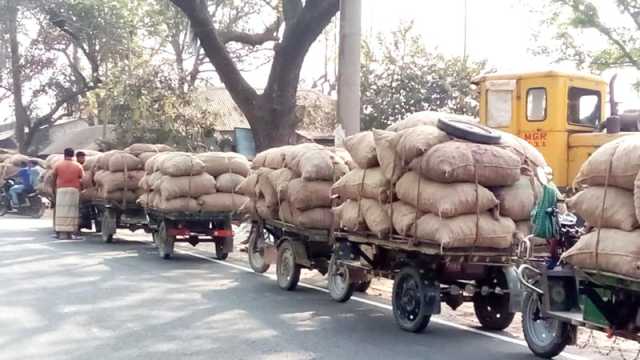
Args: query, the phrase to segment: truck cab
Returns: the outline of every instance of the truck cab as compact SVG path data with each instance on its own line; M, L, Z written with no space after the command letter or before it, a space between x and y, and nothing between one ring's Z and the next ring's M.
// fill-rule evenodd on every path
M570 187L581 165L597 147L620 136L622 134L608 134L597 130L605 120L605 101L608 83L602 79L591 75L553 71L512 74L494 74L482 75L472 80L480 89L480 120L482 124L514 134L526 140L542 153L553 172L553 180L560 188Z

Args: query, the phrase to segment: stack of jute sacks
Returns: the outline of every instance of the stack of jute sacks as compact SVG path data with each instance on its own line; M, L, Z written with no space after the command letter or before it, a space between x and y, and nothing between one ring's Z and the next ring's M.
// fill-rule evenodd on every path
M580 238L576 245L563 255L563 259L574 265L585 269L605 271L640 279L640 135L627 135L601 146L593 153L582 166L575 180L574 187L579 188L579 192L567 201L568 208L585 220L591 231Z
M144 174L144 162L139 158L134 155L122 150L112 150L102 154L95 160L93 180L96 186L96 194L97 198L103 200L120 202L123 207L134 204L140 193L138 186L140 180Z
M82 189L80 195L80 202L87 202L92 201L99 198L99 192L94 179L97 171L97 164L100 157L101 153L96 151L84 151L86 156L85 162L83 165L84 175L81 181Z
M346 202L335 209L339 225L343 230L370 232L381 238L396 235L430 243L436 243L446 248L468 247L508 248L512 245L517 221L527 222L536 200L535 181L520 171L532 162L530 152L542 162L543 158L531 145L514 137L504 137L502 145L486 145L453 139L436 127L438 118L443 117L450 118L448 114L425 112L414 114L387 129L359 133L346 139L345 146L359 167L334 184L333 192Z
M46 163L40 159L27 156L22 154L14 153L6 153L4 154L0 154L0 182L6 178L15 176L19 170L20 166L22 162L27 162L31 160L37 162L39 166L44 167Z
M253 173L236 189L252 199L242 210L264 219L278 219L284 222L311 229L332 229L333 221L331 190L333 183L349 171L352 162L349 155L345 151L316 144L300 144L295 145L272 148L257 154L252 165Z
M40 175L37 189L40 194L48 198L53 198L53 169L58 162L63 160L64 158L63 154L50 154L43 163L42 166L44 170ZM84 166L85 174L82 180L83 189L88 189L93 187L93 173L88 165L94 164L97 156L101 154L100 152L92 150L79 150L85 152L87 161ZM81 192L81 200L86 200L94 197L95 189L92 189L87 192Z
M150 157L145 166L145 176L139 181L144 193L139 197L138 201L143 207L166 211L195 212L233 212L239 210L249 199L241 194L236 193L235 189L245 178L250 168L248 160L243 155L232 153L212 153L194 154L182 152L167 152Z

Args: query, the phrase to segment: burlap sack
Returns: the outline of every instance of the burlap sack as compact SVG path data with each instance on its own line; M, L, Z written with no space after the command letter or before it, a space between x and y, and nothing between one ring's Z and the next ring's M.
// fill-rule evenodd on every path
M478 123L477 119L467 116L443 112L427 111L423 111L408 115L406 118L389 126L386 130L396 132L415 127L427 125L428 126L437 126L437 122L439 118L452 119L460 121L466 121L474 123Z
M176 198L169 200L158 198L155 202L155 208L165 211L186 212L196 212L200 211L200 206L197 200L193 198L187 197L183 197L179 198Z
M258 214L256 208L256 202L255 200L248 197L246 198L250 199L244 203L238 210L239 214L252 219L258 219Z
M344 140L344 146L358 166L360 168L364 169L378 166L378 161L373 133L370 131L364 131L348 137Z
M585 189L579 192L571 198L567 200L567 205L569 210L577 214L592 226L597 226L605 228L613 228L630 231L640 226L637 217L635 216L634 195L631 191L611 186L606 189L606 200L604 206L604 213L601 218L604 193L606 188L598 186L593 186Z
M417 235L417 239L440 244L445 248L477 247L496 248L508 248L512 245L515 228L515 224L511 219L503 217L496 219L488 213L483 213L479 215L479 235L476 240L476 215L463 215L451 218L441 218L433 214L426 214L418 220L411 232Z
M341 178L333 185L331 190L333 194L339 195L341 199L349 199L358 200L361 198L368 198L385 202L390 198L391 188L389 181L385 177L380 167L374 167L376 168L362 169L359 168L351 171Z
M268 220L272 219L277 218L278 212L277 206L270 205L263 199L258 199L255 203L256 212L260 218Z
M37 166L41 168L46 168L46 161L36 157L31 157L29 160L36 163Z
M478 183L484 186L507 186L512 185L520 179L521 162L519 158L508 151L496 146L456 141L450 141L434 146L424 155L413 162L411 166L413 170L418 171L424 176L432 180L444 183L467 182L475 182L476 170Z
M257 191L258 173L252 173L246 178L236 187L235 192L249 197L254 199L257 195Z
M143 169L144 165L141 160L134 156L130 154L120 150L113 150L100 155L99 159L96 160L99 168L103 170L107 170L113 172L124 171L125 168L130 171L136 170Z
M160 192L160 186L164 176L166 176L159 172L155 172L151 174L146 174L141 180L138 187L146 191L152 191Z
M266 175L259 175L256 188L257 190L257 194L258 198L263 199L269 207L276 209L276 213L277 211L278 201L278 197L274 187L272 183L271 183Z
M6 153L7 154L0 153L0 163L2 163L13 155L14 154Z
M284 166L290 169L296 169L298 161L298 158L308 152L325 149L325 147L319 144L315 143L304 143L289 147L285 153L285 157Z
M133 191L137 189L140 182L145 173L144 171L137 170L133 171L124 172L99 171L94 176L94 180L98 187L107 192L111 192L125 189ZM89 181L88 185L92 183Z
M137 199L143 194L138 191L130 191L118 190L110 192L107 192L103 190L98 192L98 197L105 200L117 202L121 202L123 201L130 205L136 204Z
M175 153L165 152L167 153L157 153L155 154L145 162L145 171L149 174L154 172L159 171L159 165L165 157L171 156Z
M403 167L407 166L412 161L416 158L424 154L434 146L449 140L449 136L444 132L433 126L419 126L409 129L403 130L398 133L398 140L396 150Z
M14 154L4 161L5 164L10 164L14 166L18 167L20 166L22 162L27 162L31 159L29 157L21 154Z
M529 219L531 212L535 206L537 199L542 195L542 188L538 181L528 176L521 176L520 180L513 185L505 187L495 188L494 193L500 204L500 214L516 221L525 220Z
M159 153L153 152L144 152L137 155L137 156L145 165L145 171L146 169L146 165L149 160Z
M93 171L97 169L97 164L99 157L100 156L92 156L90 157L86 157L85 163L83 164L83 168L85 171L85 172L89 171Z
M143 153L154 153L171 151L173 149L169 146L164 144L147 144L137 143L133 144L123 150L125 151L136 156L137 156Z
M634 182L636 177L640 171L640 135L627 135L607 143L598 148L585 162L580 169L575 179L575 184L580 185L604 185L611 162L611 171L608 184L630 190L634 190Z
M396 151L398 142L400 138L399 134L393 132L374 129L373 131L375 144L377 152L377 158L384 175L390 182L395 183L404 172L401 159Z
M285 223L294 224L295 219L294 218L292 210L289 203L285 201L285 202L281 203L278 210L278 218Z
M388 236L392 229L392 221L389 212L389 207L375 200L367 199L360 200L361 213L363 214L368 230L378 237L381 238Z
M269 180L273 186L275 190L280 201L284 201L288 198L287 191L289 182L296 176L289 168L283 168L273 171L266 175Z
M630 232L613 229L603 228L600 232L600 238L598 246L598 260L596 265L595 251L597 239L597 230L583 236L579 240L575 245L562 255L562 259L575 266L587 270L597 270L609 272L629 277L636 279L640 279L640 229Z
M204 195L216 193L216 183L214 178L208 174L204 173L196 176L178 176L180 177L165 176L159 181L156 187L164 200L169 200L182 197L189 197L196 198Z
M520 158L522 163L526 163L525 159L529 160L535 167L544 167L548 166L543 154L535 148L535 147L525 140L519 137L509 133L495 129L492 129L501 135L501 144L508 150Z
M239 194L235 194L218 192L213 194L203 195L198 198L198 203L200 206L202 211L219 212L236 212L250 199L247 197Z
M81 183L82 189L86 189L89 188L94 187L94 173L91 171L85 171L82 178L81 179ZM124 184L124 179L122 181ZM138 187L137 185L136 188Z
M302 211L292 208L292 212L295 220L294 224L303 227L311 229L322 229L331 230L333 223L333 214L330 208L315 208L304 211Z
M53 168L58 162L63 160L64 158L65 157L61 154L52 154L48 156L45 161L46 167L48 169L53 169Z
M235 193L235 189L245 180L245 177L234 173L226 173L220 175L216 177L216 188L218 192L227 193Z
M476 185L472 183L464 183L442 184L419 177L415 172L408 172L399 179L395 187L398 198L404 202L418 208L422 211L428 213L432 213L445 218L466 214L474 214L478 211L486 211L498 205L498 201L491 191L480 185L477 186L477 202L476 199Z
M19 168L15 166L10 163L4 163L0 164L0 179L2 182L5 178L14 176L18 173L19 169Z
M344 162L337 162L338 158L326 149L322 149L308 152L298 157L291 168L296 174L309 181L320 180L333 181L341 177L349 171L348 168Z
M357 232L366 231L367 227L363 215L359 206L359 202L355 200L348 200L339 206L333 209L334 214L337 225L340 229L351 232Z
M205 164L205 171L211 175L216 177L224 173L233 173L245 177L249 174L251 165L249 161L241 154L230 152L210 152L198 154L195 156Z
M158 201L159 197L158 193L154 192L146 192L139 196L139 197L137 201L137 204L144 208L155 208L156 206L156 202Z
M347 152L344 148L336 147L331 150L336 153L334 154L339 158L346 164L350 171L358 167L357 166L357 165L351 156L348 151Z
M156 168L165 175L177 177L182 176L193 176L203 174L205 166L204 163L190 154L172 153L166 153L170 154L156 160Z
M291 206L300 210L305 210L320 207L331 207L331 189L332 183L327 181L305 181L299 178L291 180L288 187L288 200Z
M421 218L425 214L414 207L408 204L401 201L397 201L392 204L391 216L392 214L392 223L396 233L402 236L412 235L410 233L417 219Z
M270 168L275 170L284 167L286 153L291 149L291 146L281 146L279 147L271 148L257 154L252 163L252 167L255 169L262 167Z

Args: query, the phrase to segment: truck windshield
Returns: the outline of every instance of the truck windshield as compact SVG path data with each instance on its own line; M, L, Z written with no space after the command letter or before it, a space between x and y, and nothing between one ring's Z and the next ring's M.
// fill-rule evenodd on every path
M574 87L570 87L568 94L568 110L567 114L569 123L574 124L593 127L595 128L600 121L601 109L601 96L600 92L596 90Z

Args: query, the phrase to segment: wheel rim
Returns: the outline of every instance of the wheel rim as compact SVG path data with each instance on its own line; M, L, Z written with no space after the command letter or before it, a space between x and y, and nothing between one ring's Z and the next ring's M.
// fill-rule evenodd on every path
M258 230L257 229L257 233L251 242L249 253L251 260L255 267L260 268L265 266L264 252L265 252L264 248L268 241L268 240L272 240L273 237L266 229L262 228Z
M292 276L293 270L295 266L293 254L291 248L285 245L281 251L280 265L278 268L278 276L282 284L286 284L290 281Z
M417 280L409 276L405 276L399 279L398 278L399 283L397 288L398 290L395 295L397 304L396 309L400 319L408 323L411 323L417 320L421 311L422 303L420 293L420 286Z
M559 329L561 325L559 321L551 319L542 319L540 312L540 302L538 296L531 296L527 305L524 310L524 324L530 337L530 340L543 347L552 342L559 332Z
M339 298L343 296L348 290L350 283L348 269L343 266L341 267L337 265L335 260L332 259L331 265L332 269L330 272L329 282L330 280L329 289L335 298Z

